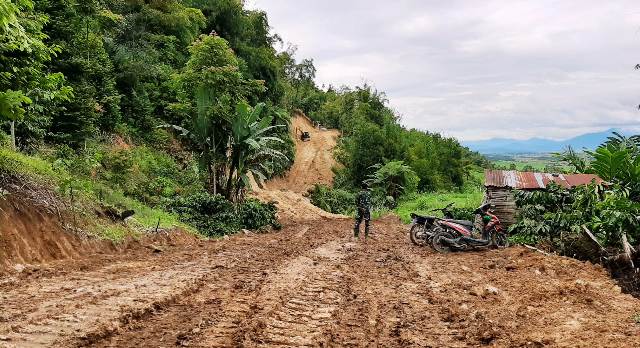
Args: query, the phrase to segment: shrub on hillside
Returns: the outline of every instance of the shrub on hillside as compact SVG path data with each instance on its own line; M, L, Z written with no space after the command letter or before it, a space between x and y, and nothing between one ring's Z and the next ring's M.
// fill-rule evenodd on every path
M146 146L114 147L94 144L79 153L65 145L58 146L52 154L55 158L55 165L63 167L75 175L86 176L120 190L127 196L141 201L151 206L165 206L166 202L180 195L199 190L202 186L198 179L197 173L189 167L185 168L170 156L165 153Z
M172 203L172 210L178 214L181 220L194 226L203 234L211 237L230 234L238 231L241 227L234 210L233 204L220 195L212 195L205 192L195 194L177 199Z
M11 137L5 133L1 130L0 131L0 147L9 147L11 144Z
M381 163L372 167L377 170L373 174L369 175L369 179L365 180L371 185L384 191L385 196L389 196L396 200L403 194L415 192L420 180L414 171L402 161L392 161L382 165Z
M354 210L355 195L342 189L333 189L325 185L316 184L313 188L309 190L309 198L314 205L328 212L339 214L347 214Z
M280 227L277 221L276 216L277 209L273 203L262 203L254 199L250 199L236 206L220 195L214 195L204 192L198 193L176 199L171 206L172 210L178 214L183 222L188 223L194 226L203 234L210 237L226 235L234 233L244 228L247 229L256 230L271 226L275 228Z
M271 226L277 229L281 227L276 217L277 209L276 205L273 203L263 203L256 199L248 199L239 205L238 214L243 228L253 230L258 230L267 226Z

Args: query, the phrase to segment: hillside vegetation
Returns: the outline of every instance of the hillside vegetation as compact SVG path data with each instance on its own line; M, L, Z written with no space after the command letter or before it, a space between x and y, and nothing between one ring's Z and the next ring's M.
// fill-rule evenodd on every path
M265 12L249 10L238 0L202 1L178 0L134 2L122 0L96 1L60 0L4 2L0 8L2 21L0 47L0 139L5 160L19 157L27 161L37 161L53 178L61 193L68 195L72 188L123 210L133 209L146 225L173 223L178 219L208 235L226 234L242 228L275 225L272 207L256 202L249 203L251 213L241 214L251 176L259 181L284 174L294 161L295 152L290 130L290 112L300 109L325 126L342 131L338 147L335 187L351 193L365 180L375 180L380 204L390 206L407 192L461 189L471 169L486 164L485 159L461 146L456 140L421 131L404 129L382 93L369 86L320 89L314 84L315 69L312 59L295 60L295 48L279 52L274 47L282 40L271 32ZM249 224L246 220L254 213L262 218ZM8 166L2 170L18 170Z

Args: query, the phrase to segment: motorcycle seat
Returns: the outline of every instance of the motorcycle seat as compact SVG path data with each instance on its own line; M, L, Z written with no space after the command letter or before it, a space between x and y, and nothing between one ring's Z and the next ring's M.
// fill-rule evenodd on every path
M414 219L419 223L431 222L432 223L436 218L432 216L425 216L413 213L412 212L411 217Z
M421 215L413 213L413 214L410 215L417 217L418 218L428 219L432 219L436 217L431 216Z
M474 223L470 221L464 220L447 219L443 219L446 221L457 224L465 226L472 227L474 226Z

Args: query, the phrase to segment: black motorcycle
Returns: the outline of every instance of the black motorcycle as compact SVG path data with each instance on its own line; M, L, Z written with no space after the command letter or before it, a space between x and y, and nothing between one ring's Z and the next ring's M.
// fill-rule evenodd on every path
M425 216L414 213L410 214L412 221L412 225L410 231L410 239L413 244L420 246L428 245L431 244L431 239L434 235L442 230L436 223L439 218L435 216ZM453 207L454 203L450 203L443 208L433 209L429 212L434 212L441 211L445 219L454 219L453 213L449 209Z

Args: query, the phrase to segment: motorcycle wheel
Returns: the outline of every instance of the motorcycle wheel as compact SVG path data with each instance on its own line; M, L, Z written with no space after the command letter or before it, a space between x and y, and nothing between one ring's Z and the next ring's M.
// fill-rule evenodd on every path
M505 248L509 247L509 242L508 238L505 234L499 233L497 233L495 237L495 245L499 248Z
M418 246L425 246L428 242L427 237L428 239L428 236L426 232L425 226L421 224L415 224L411 227L410 232L410 239L412 243Z
M450 232L448 231L441 231L433 236L432 241L432 247L437 251L441 253L448 253L452 251L452 248L442 240L443 238L452 239L456 237Z

